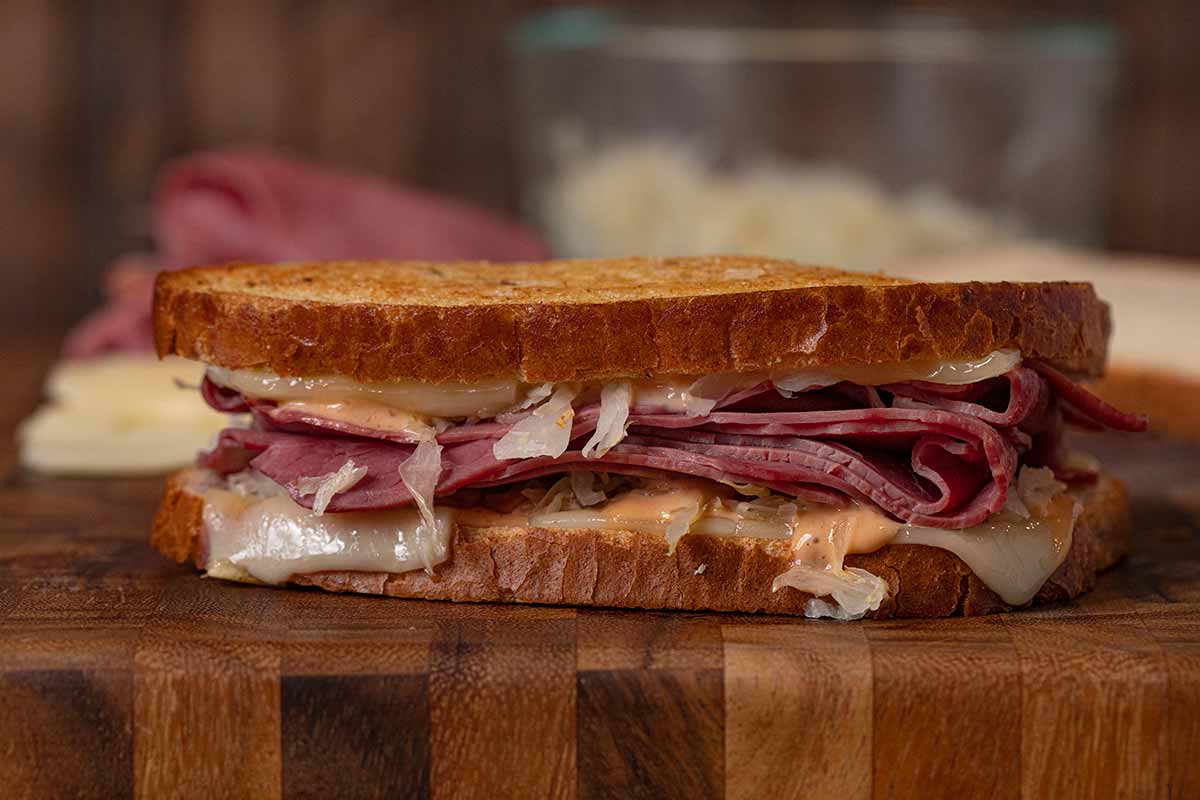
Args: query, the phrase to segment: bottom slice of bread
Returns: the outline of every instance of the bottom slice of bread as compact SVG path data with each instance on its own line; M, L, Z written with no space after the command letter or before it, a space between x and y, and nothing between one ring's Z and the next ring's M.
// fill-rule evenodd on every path
M509 602L638 608L803 614L810 595L788 587L772 593L772 580L791 566L788 541L685 535L671 556L662 535L634 532L501 527L487 528L458 527L453 540L451 558L428 575L422 570L400 573L338 571L291 575L289 582L333 591L464 602ZM846 565L865 569L889 582L891 594L871 617L936 617L985 614L1012 610L955 555L946 550L918 545L889 545L873 553L848 555ZM1077 492L1083 505L1066 559L1035 596L1031 606L1067 600L1093 588L1098 573L1127 555L1132 535L1128 498L1122 485L1110 476L1101 476L1095 484ZM170 477L154 525L152 544L179 563L189 559L204 569L203 497L193 489L200 471L185 470Z

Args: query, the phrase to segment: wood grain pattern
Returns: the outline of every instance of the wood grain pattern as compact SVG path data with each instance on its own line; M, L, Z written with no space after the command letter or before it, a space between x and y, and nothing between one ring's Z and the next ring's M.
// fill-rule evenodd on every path
M1167 736L1169 743L1167 776L1170 796L1178 798L1200 796L1200 760L1196 756L1195 742L1200 741L1200 614L1186 612L1175 616L1152 628L1151 633L1162 648L1167 667Z
M709 616L647 612L643 614L580 610L577 625L579 798L668 797L720 797L724 770L724 729L721 632Z
M85 253L113 257L121 253L150 250L151 223L146 205L160 163L170 155L169 145L178 133L170 108L176 75L170 64L175 43L172 28L178 23L172 4L146 0L113 0L100 6L92 5L81 20L90 46L82 49L84 65L80 90L84 133L82 140L81 206L88 210L81 221L79 243ZM84 266L94 270L99 266L92 257Z
M832 622L806 625L724 625L726 716L725 766L728 800L762 798L767 787L773 787L773 796L784 798L831 797L858 800L870 799L873 790L874 704L873 664L870 644L862 627L849 628Z
M450 604L244 586L206 580L153 554L145 541L159 481L47 480L13 469L11 452L1 453L0 534L0 794L6 797L559 797L563 798L1002 797L1192 798L1200 795L1200 511L1200 448L1132 437L1085 442L1129 481L1140 526L1136 554L1076 603L1007 616L925 622L821 623L779 617ZM0 420L16 420L33 398L15 391L0 401Z
M211 796L272 798L281 796L281 732L279 654L274 644L206 638L181 638L151 635L138 648L135 658L134 699L135 735L133 745L136 798L162 798Z
M724 783L722 679L718 670L597 670L578 673L579 798L649 798L672 797L706 798L721 797Z
M6 672L0 675L0 727L3 756L0 760L0 781L6 797L19 798L65 797L70 796L125 797L132 795L132 673L114 669L59 669ZM51 768L51 765L69 765L69 768Z
M286 0L261 0L252 4L202 0L186 4L180 23L182 67L180 71L183 94L184 141L191 147L200 142L222 143L251 139L265 143L284 144L295 95L302 88L291 69L303 55L291 39L293 12ZM303 113L294 119L297 125L307 125Z
M983 786L990 786L992 798L1021 798L1021 788L1011 777L1021 774L1021 714L1022 684L1017 658L1007 633L995 619L945 620L915 626L897 623L866 628L874 672L874 797L963 797Z
M1084 626L1058 609L1058 616L1037 615L1006 621L1021 661L1022 691L1021 701L1023 792L1026 796L1080 797L1167 797L1168 728L1166 724L1167 676L1160 650L1138 617L1119 615L1106 619L1103 626Z
M560 612L561 619L532 618L506 624L487 620L447 621L434 643L429 674L432 797L457 798L524 797L568 798L575 796L576 755L574 737L575 721L573 612Z
M430 716L428 698L428 678L423 674L288 675L282 681L281 704L284 711L281 724L283 795L288 798L368 797L389 798L422 798L430 796Z

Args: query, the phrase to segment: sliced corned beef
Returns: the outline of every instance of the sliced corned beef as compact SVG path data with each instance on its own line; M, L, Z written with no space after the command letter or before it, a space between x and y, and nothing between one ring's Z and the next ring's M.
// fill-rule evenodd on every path
M876 388L842 384L785 398L766 384L724 398L713 412L699 417L663 410L631 409L628 436L600 458L585 458L580 450L600 417L598 403L575 410L570 448L558 458L496 460L491 448L523 414L451 426L436 436L443 447L438 497L463 489L503 485L579 468L642 476L682 475L763 486L813 502L842 503L851 500L873 503L897 520L929 526L960 528L976 525L1003 507L1020 463L1058 465L1062 457L1062 422L1131 431L1144 429L1145 418L1113 409L1052 368L1032 362L999 377L960 387L909 381ZM228 411L254 410L256 430L227 429L201 463L224 474L252 466L288 489L300 504L310 506L313 498L295 493L298 479L331 473L348 460L369 468L366 478L331 501L329 511L392 508L413 501L398 472L416 446L409 435L369 429L268 402L251 401L205 380L204 396L213 407Z

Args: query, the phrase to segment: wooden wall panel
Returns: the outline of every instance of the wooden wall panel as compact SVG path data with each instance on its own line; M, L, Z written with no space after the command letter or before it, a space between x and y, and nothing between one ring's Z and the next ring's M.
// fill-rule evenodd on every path
M436 185L442 190L470 197L492 207L516 209L515 178L508 126L507 61L501 38L508 27L533 6L548 4L508 0L488 3L458 3L454 13L440 13L433 35L442 43L430 88L433 99L433 124L443 145L429 154Z
M76 290L76 265L80 257L79 220L78 92L80 15L74 5L48 3L43 0L8 0L0 5L0 271L0 333L14 334L36 322L52 325L71 315L78 303L62 296ZM85 292L91 281L82 281Z
M1125 1L1116 17L1125 36L1128 73L1122 120L1121 148L1114 166L1112 214L1110 221L1110 242L1114 247L1200 257L1200 231L1194 222L1200 215L1200 139L1200 4L1190 0L1156 0L1152 2Z
M302 69L308 72L313 123L308 148L324 160L425 185L434 180L425 154L437 146L431 115L433 98L429 88L436 78L433 65L439 49L428 34L433 4L404 8L390 2L364 2L344 4L319 4L310 8L303 19L312 47Z
M176 75L173 30L176 21L172 5L151 0L114 0L101 6L91 5L84 19L87 32L81 52L81 166L80 205L84 212L78 237L84 253L80 266L98 289L106 263L123 253L150 248L150 226L147 203L159 165L170 155L174 130L170 107Z
M249 3L220 0L190 0L182 5L178 22L180 33L180 94L175 111L180 120L179 149L188 150L247 140L271 144L283 144L310 125L308 102L292 68L303 54L292 49L297 18L287 0L259 0Z

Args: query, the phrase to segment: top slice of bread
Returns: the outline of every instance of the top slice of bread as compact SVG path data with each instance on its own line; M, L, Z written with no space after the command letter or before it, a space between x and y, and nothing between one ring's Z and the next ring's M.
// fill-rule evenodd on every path
M1111 326L1108 308L1087 283L923 283L752 257L717 256L662 259L569 260L535 263L338 262L272 265L236 264L159 274L154 299L155 338L159 356L173 354L232 369L254 368L291 376L341 375L362 381L468 382L514 376L529 382L605 379L630 376L679 375L841 365L888 364L912 360L965 360L1001 349L1015 349L1079 375L1101 375Z

